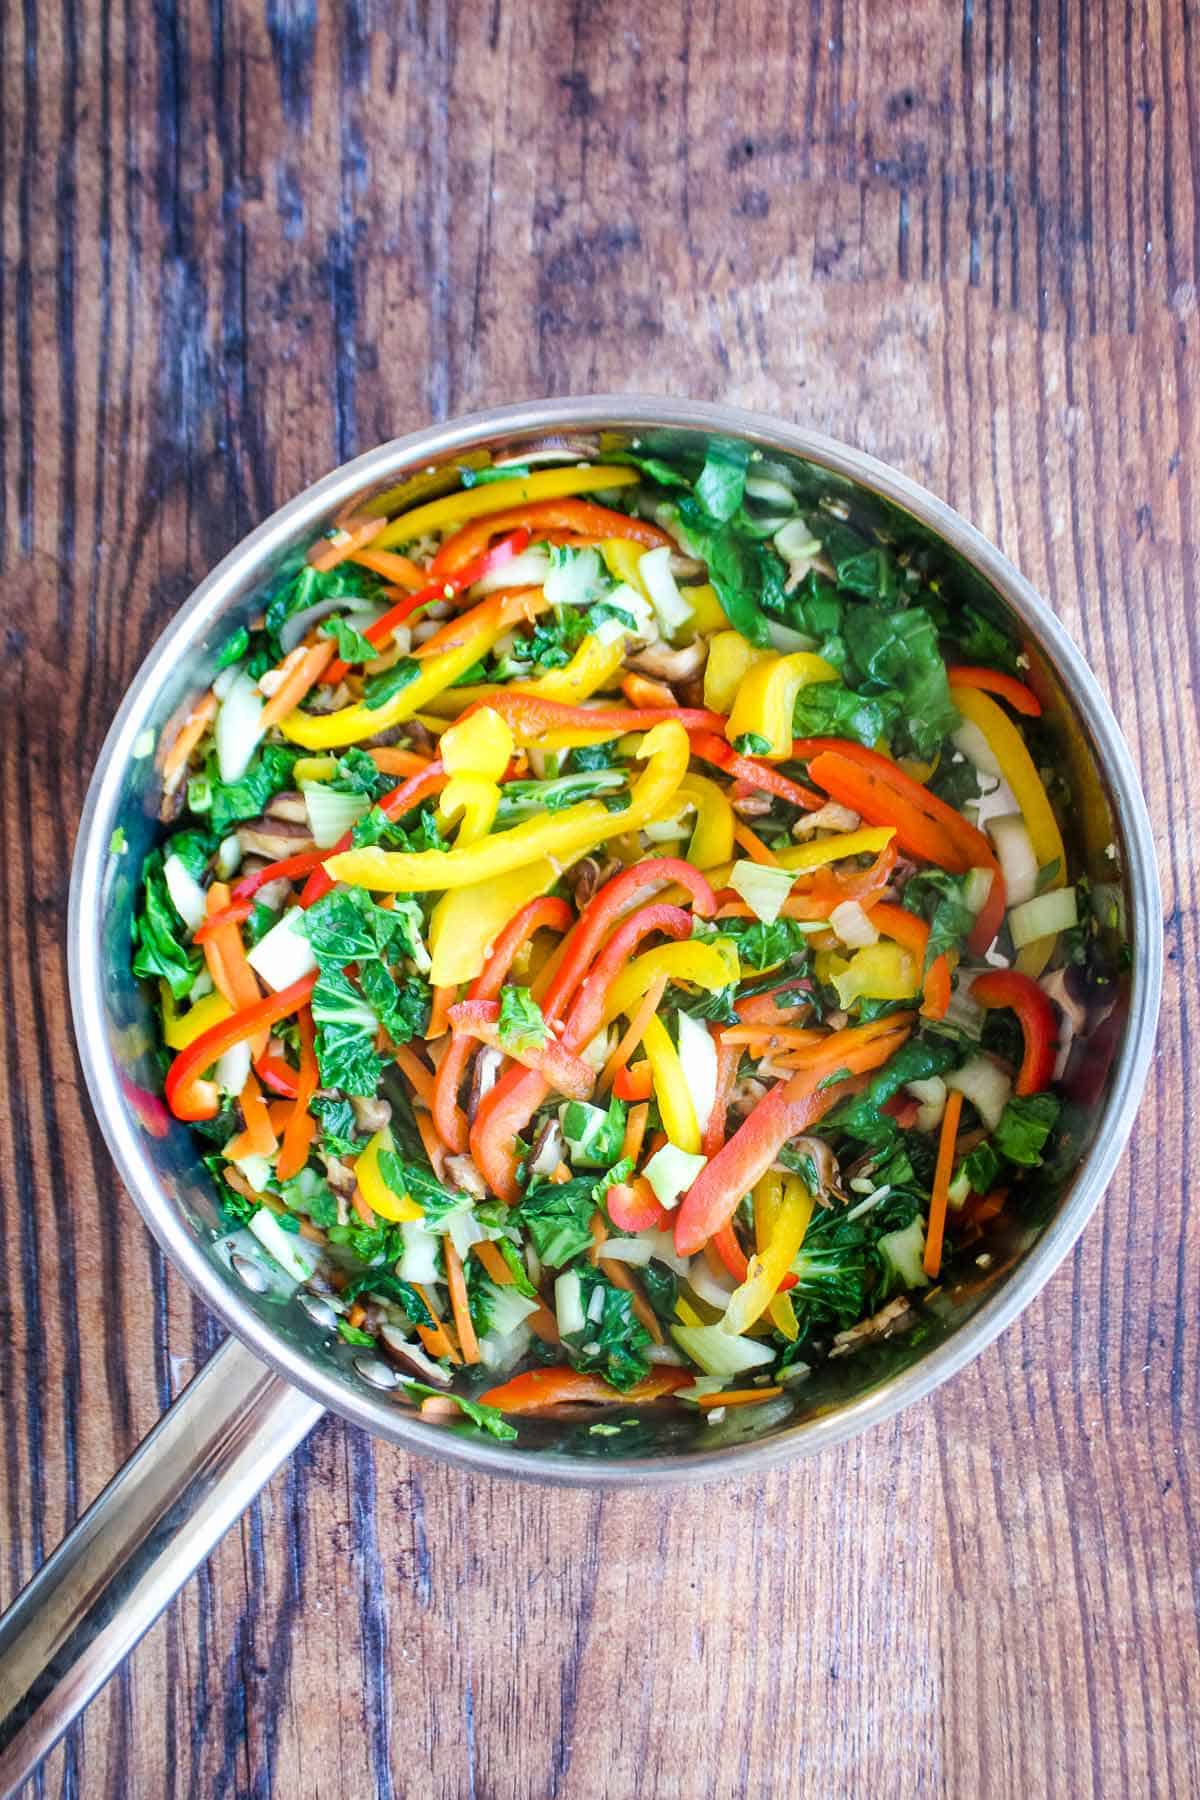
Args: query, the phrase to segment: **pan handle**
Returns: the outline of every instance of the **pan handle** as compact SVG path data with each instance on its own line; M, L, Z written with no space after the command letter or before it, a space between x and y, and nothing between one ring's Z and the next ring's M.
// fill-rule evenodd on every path
M12 1795L114 1672L233 1523L322 1415L323 1407L269 1370L251 1351L231 1337L209 1360L0 1619L0 1800Z

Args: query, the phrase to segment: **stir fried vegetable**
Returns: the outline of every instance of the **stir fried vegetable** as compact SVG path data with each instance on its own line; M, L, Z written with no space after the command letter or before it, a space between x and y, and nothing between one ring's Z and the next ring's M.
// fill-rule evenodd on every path
M337 1338L395 1364L397 1393L452 1430L515 1434L503 1418L609 1405L690 1408L697 1423L789 1394L806 1367L918 1320L938 1287L967 1273L983 1231L1002 1230L1057 1152L1062 1064L1061 970L1088 950L1037 698L1001 630L951 599L923 558L882 545L745 444L728 441L695 463L613 452L612 461L492 470L478 457L401 509L344 517L226 642L213 691L191 700L160 762L169 827L145 861L131 963L160 1010L167 1107L198 1134L228 1226L248 1226L278 1280L317 1290L337 1318ZM979 814L984 780L1005 790Z

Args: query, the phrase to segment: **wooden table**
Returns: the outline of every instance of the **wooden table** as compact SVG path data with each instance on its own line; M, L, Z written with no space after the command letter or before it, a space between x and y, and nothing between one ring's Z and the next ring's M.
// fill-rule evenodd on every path
M62 949L70 842L89 769L125 682L191 585L271 507L355 450L449 414L526 395L627 389L726 399L804 420L886 458L948 498L1018 561L1089 654L1141 763L1162 848L1169 976L1158 1064L1133 1147L1080 1247L1021 1321L949 1387L861 1441L755 1483L603 1498L470 1480L325 1422L46 1767L46 1793L91 1796L535 1796L1180 1795L1197 1792L1197 1240L1191 1038L1197 1026L1196 710L1200 23L1186 0L934 4L519 6L99 5L10 8L5 30L3 197L4 654L0 1322L4 1434L0 1601L11 1595L218 1341L214 1325L162 1261L114 1177L72 1061Z

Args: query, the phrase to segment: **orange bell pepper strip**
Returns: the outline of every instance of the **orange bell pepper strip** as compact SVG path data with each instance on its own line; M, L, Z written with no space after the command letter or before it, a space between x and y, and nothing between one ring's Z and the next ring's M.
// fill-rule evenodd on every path
M1030 688L1012 676L986 667L957 665L947 668L948 681L955 685L975 688L1002 698L1019 713L1029 717L1040 717L1042 712L1041 703Z
M754 1109L698 1175L682 1202L676 1219L675 1240L679 1255L692 1255L730 1221L742 1196L750 1191L775 1160L784 1143L812 1125L845 1095L845 1083L828 1079L843 1070L850 1077L883 1065L908 1037L913 1015L902 1012L865 1025L832 1033L808 1055L809 1060L790 1079L774 1088Z
M203 947L207 968L216 989L237 1012L253 1005L260 998L261 990L257 977L248 963L239 925L231 919L205 936ZM230 903L230 890L223 882L213 882L207 893L208 923L214 923L217 916L225 913ZM256 1058L266 1050L266 1033L259 1033L251 1045Z
M558 1405L584 1403L617 1405L647 1403L665 1398L694 1380L692 1373L681 1368L663 1366L651 1370L648 1375L628 1389L618 1390L600 1377L567 1367L531 1369L479 1396L481 1402L509 1414L536 1413Z
M551 530L564 530L594 540L616 537L630 539L649 548L672 543L668 535L650 523L580 499L544 500L483 516L470 522L443 543L431 565L430 573L436 580L452 580L462 569L486 551L492 539L500 533L526 529L534 539Z
M871 922L881 934L900 944L912 953L924 971L922 1016L934 1019L943 1019L951 996L951 974L948 960L944 952L925 970L925 960L929 935L929 925L917 915L900 906L876 901L867 911Z
M931 1197L923 1259L924 1272L931 1280L936 1279L940 1271L950 1183L956 1142L963 1101L962 1092L953 1089L948 1096L942 1120Z
M300 1045L300 1059L296 1083L296 1095L284 1132L276 1167L276 1178L281 1181L293 1178L304 1168L316 1129L316 1123L309 1110L309 1104L319 1085L319 1073L315 1050L315 1036L311 1009L305 1005L298 1013L297 1022Z
M204 1073L229 1049L270 1029L273 1025L297 1012L310 999L317 977L315 970L276 993L263 997L255 1004L232 1015L202 1034L176 1056L166 1077L165 1096L168 1106L177 1118L187 1121L212 1118L219 1110L219 1094L214 1082L202 1080Z
M269 1110L253 1073L248 1073L238 1099L245 1122L245 1129L230 1139L222 1152L228 1160L235 1160L249 1154L269 1157L275 1152L277 1140L270 1118Z
M805 810L817 810L826 804L825 797L790 780L773 767L737 753L723 738L712 735L706 730L696 733L685 724L692 739L692 749L696 755L720 768L733 778L761 791L769 793Z
M671 709L571 704L513 690L499 689L468 708L460 717L464 719L480 707L487 707L499 714L524 742L535 742L548 733L584 730L616 736L648 731L669 719L681 723L687 732L721 732L725 721L721 715L702 709L676 707Z

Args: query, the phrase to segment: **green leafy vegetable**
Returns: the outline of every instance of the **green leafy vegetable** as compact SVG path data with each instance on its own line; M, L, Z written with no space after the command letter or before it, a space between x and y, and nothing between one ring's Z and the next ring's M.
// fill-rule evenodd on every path
M1061 1101L1051 1093L1042 1093L1023 1097L1014 1097L1009 1100L992 1135L992 1145L996 1152L1016 1164L1029 1167L1038 1166L1042 1160L1041 1152L1059 1115Z
M585 1318L584 1330L564 1339L572 1365L580 1370L599 1373L619 1390L631 1387L646 1375L649 1365L644 1352L651 1339L649 1333L637 1318L633 1308L633 1295L615 1286L599 1271L585 1265L580 1270Z
M837 680L803 686L797 695L793 715L793 736L798 737L840 737L872 747L882 738L889 738L901 713L901 702L897 693L862 694Z
M470 1423L501 1441L512 1441L518 1436L517 1429L508 1422L499 1410L491 1406L472 1401L459 1394L432 1387L414 1380L406 1380L403 1384L407 1391L415 1400L424 1397L436 1397L451 1400Z
M696 498L712 520L719 524L727 523L737 514L742 504L751 449L744 441L713 439L710 443L705 462L695 486Z
M380 1175L388 1187L398 1196L408 1195L422 1210L427 1225L439 1224L450 1214L462 1211L470 1206L470 1197L465 1192L448 1188L439 1181L428 1166L405 1160L392 1151L380 1151L378 1162Z
M279 634L286 620L299 612L331 599L371 600L381 595L382 583L377 576L360 565L346 561L327 571L318 571L305 562L294 575L283 580L267 605L265 615L265 627L274 649L280 649Z
M677 1275L668 1265L652 1258L643 1268L640 1275L641 1285L648 1301L656 1315L667 1324L677 1323L675 1309L678 1296L679 1282Z
M169 895L162 872L163 854L160 848L149 853L144 866L142 907L133 924L132 931L135 948L132 971L141 978L165 980L176 1002L187 997L203 960L200 952L186 947L182 940L183 925Z
M322 1135L322 1148L334 1156L356 1155L361 1147L356 1135L356 1127L353 1110L348 1100L332 1096L317 1096L311 1101L309 1110L316 1119Z
M208 777L211 787L211 828L218 838L227 835L233 825L261 814L269 800L277 793L291 786L294 763L301 752L290 746L266 744L257 751L240 780L234 783L223 783L216 777L215 758L210 759Z
M870 693L896 692L901 699L900 726L917 757L931 758L961 721L950 697L948 681L934 623L928 612L918 606L886 613L871 607L854 607L847 612L843 630L859 676L857 686Z
M412 1285L403 1281L390 1271L368 1270L351 1278L341 1290L341 1299L349 1304L365 1294L371 1294L398 1304L412 1324L430 1326L434 1324L433 1316Z
M349 664L366 663L378 657L382 653L365 635L342 618L334 616L323 622L318 635L336 640L339 659Z
M411 685L420 672L420 664L412 657L401 657L391 668L366 678L363 689L363 704L369 710L378 710L394 697Z
M322 1086L339 1089L348 1094L364 1096L373 1095L385 1065L375 1051L374 1042L380 1021L364 997L344 973L330 965L322 968L312 995L313 1016L316 1027L316 1050Z
M501 1045L511 1052L528 1051L541 1048L546 1042L547 1027L540 1008L527 988L506 984L501 990L499 1003L498 1034Z
M975 924L975 914L964 900L965 878L928 868L912 876L904 889L903 905L909 911L925 919L930 926L924 964L926 971L941 954L959 949Z
M881 1110L907 1082L942 1074L960 1061L958 1049L948 1041L931 1038L910 1038L874 1076L863 1092L840 1103L823 1121L821 1130L840 1130L864 1143L884 1145L894 1139L898 1132L896 1121Z
M596 1207L592 1197L593 1182L588 1176L559 1184L546 1180L534 1180L512 1215L517 1223L527 1229L539 1259L550 1267L562 1267L591 1247L590 1221Z
M373 1347L376 1341L372 1334L352 1325L345 1318L339 1318L337 1325L338 1333L347 1343L358 1346Z
M247 628L243 626L239 628L226 638L217 653L216 666L219 671L241 660L249 650L250 638Z

